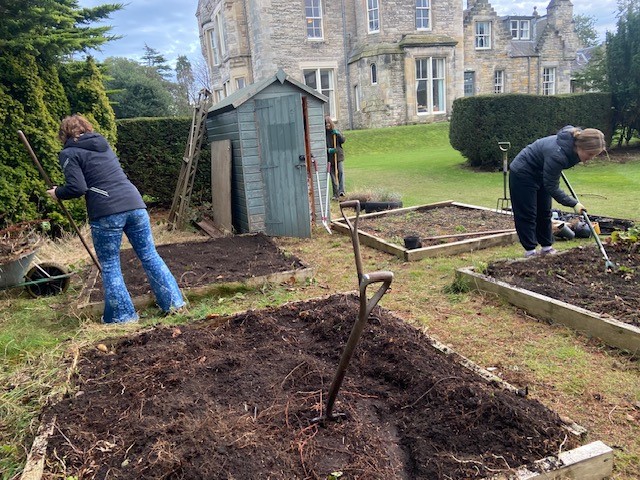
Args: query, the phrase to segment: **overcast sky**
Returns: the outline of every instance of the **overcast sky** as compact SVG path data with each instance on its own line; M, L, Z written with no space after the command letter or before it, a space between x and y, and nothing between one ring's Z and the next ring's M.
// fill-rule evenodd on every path
M172 66L179 55L185 55L193 61L201 57L197 21L195 16L198 0L120 0L126 5L123 9L113 14L106 24L113 26L112 33L124 37L104 45L101 52L91 52L99 61L110 56L125 57L138 60L143 55L145 43L163 55ZM575 14L589 15L597 19L596 27L602 41L607 30L614 32L617 12L616 0L572 0ZM540 15L545 15L548 1L526 1L492 0L491 4L500 16L515 14L531 15L535 5ZM91 7L119 0L78 0L80 7Z

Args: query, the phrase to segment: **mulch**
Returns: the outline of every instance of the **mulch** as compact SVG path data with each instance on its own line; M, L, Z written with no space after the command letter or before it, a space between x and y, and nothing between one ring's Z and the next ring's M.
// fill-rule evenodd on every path
M640 326L640 300L638 296L640 289L640 252L630 246L609 244L604 247L606 254L617 267L609 271L605 268L605 259L595 245L582 246L567 250L559 254L532 258L525 261L497 261L489 265L486 274L497 280L547 296L636 326Z
M542 404L486 379L459 364L457 355L434 348L426 335L380 307L375 307L353 356L337 399L335 412L346 413L346 419L320 426L311 420L320 415L341 354L359 310L356 296L339 294L327 298L294 303L176 327L157 327L126 338L108 340L81 353L73 379L77 387L58 403L45 409L45 416L57 415L57 425L49 441L44 479L64 477L130 479L327 479L330 474L343 479L469 479L490 477L576 446L576 438L568 436L560 418Z
M159 245L157 250L182 288L188 288L246 280L279 272L284 272L306 268L298 258L283 253L268 236L261 233L248 235L239 235L210 239L206 241ZM139 260L132 249L121 250L121 265L126 285L132 297L151 293L151 288ZM99 276L90 294L90 302L98 302L104 299L101 280Z

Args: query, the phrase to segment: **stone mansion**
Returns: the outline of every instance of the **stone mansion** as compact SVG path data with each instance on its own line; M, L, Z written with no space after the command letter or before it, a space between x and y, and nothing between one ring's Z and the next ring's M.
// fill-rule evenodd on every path
M460 0L199 0L196 16L198 21L202 50L210 71L215 101L219 101L242 87L273 75L280 67L293 78L319 91L329 99L325 110L344 128L370 128L447 120L455 98L470 95L516 93L548 95L572 92L572 74L578 67L577 58L581 46L573 24L573 5L570 0L550 0L544 16L535 10L529 16L499 16L487 0L466 0L466 9Z

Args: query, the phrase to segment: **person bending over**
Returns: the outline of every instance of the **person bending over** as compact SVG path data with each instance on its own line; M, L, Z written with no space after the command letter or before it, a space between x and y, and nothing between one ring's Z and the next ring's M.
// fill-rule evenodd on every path
M538 254L556 253L552 246L553 240L551 217L552 198L564 206L573 207L577 214L587 210L576 198L565 193L558 185L563 170L570 168L581 162L585 163L601 153L606 147L604 135L601 131L593 128L583 129L567 125L556 134L539 139L525 147L513 160L510 165L509 186L515 225L519 240L524 249L526 257ZM536 250L537 245L541 245L541 251Z

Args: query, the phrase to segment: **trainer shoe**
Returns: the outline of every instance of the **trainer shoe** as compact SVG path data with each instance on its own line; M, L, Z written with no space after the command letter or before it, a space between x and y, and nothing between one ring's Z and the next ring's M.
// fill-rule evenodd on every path
M524 257L526 258L538 255L538 254L537 250L533 249L535 250L529 250L525 251Z
M544 256L547 255L553 255L558 253L557 250L552 247L547 247L549 248L543 247L540 252L540 255Z

